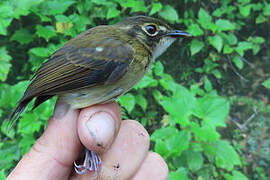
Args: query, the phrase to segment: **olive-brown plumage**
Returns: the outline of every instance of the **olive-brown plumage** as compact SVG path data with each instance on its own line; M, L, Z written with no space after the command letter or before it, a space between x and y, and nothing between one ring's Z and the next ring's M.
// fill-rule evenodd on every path
M81 108L100 103L105 103L113 100L127 91L141 79L148 69L152 61L158 57L177 37L182 37L189 36L189 34L178 30L174 30L162 21L153 18L142 16L128 18L121 22L113 25L102 26L98 26L88 30L69 41L52 55L36 72L33 79L24 94L18 105L10 117L10 119L17 119L27 106L30 101L35 98L34 108L51 97L58 95L60 100L69 104L74 108Z

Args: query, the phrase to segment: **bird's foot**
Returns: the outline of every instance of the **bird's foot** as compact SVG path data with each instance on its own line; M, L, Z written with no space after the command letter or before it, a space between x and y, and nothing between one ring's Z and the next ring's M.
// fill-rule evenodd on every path
M81 175L87 173L87 171L93 171L95 172L95 176L96 178L100 170L101 172L103 171L103 167L102 162L100 158L97 154L92 151L90 151L86 149L85 152L85 157L84 161L82 165L77 165L75 161L74 164L74 168L77 174Z

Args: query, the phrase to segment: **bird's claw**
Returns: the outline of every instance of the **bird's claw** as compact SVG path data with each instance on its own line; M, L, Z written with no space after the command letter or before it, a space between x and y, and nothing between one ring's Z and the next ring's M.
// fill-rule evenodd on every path
M77 165L75 161L74 164L74 168L76 173L80 175L87 173L87 171L94 171L95 173L95 178L96 178L100 170L101 172L103 171L103 167L102 162L100 158L97 154L92 151L90 151L86 149L84 162L83 163L82 165Z

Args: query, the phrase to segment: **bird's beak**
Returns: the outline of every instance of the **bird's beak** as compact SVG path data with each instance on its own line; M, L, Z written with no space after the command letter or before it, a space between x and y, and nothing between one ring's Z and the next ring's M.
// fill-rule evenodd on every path
M166 36L170 36L175 38L186 37L191 37L192 35L186 32L179 30L174 30L166 34Z

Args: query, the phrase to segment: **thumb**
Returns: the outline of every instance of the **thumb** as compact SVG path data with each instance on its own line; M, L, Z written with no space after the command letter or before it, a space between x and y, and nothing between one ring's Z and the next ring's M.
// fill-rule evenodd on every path
M24 156L11 173L7 179L67 179L70 175L71 170L73 167L73 163L77 158L82 148L79 138L77 134L77 119L79 114L79 110L73 110L69 105L58 102L55 107L55 109L53 117L49 119L46 130L40 138L36 142L29 152L26 154Z

